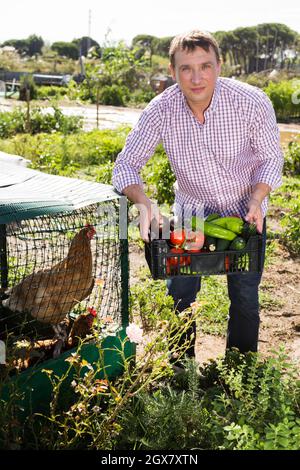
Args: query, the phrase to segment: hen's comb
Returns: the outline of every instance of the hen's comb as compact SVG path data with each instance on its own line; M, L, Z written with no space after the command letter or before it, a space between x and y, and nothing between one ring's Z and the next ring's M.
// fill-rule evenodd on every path
M95 317L97 316L97 312L95 308L94 310L94 307L88 307L88 311L91 315Z

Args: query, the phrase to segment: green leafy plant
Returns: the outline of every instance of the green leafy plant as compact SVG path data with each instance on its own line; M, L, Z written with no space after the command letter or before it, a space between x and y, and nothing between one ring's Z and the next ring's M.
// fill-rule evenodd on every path
M285 154L284 169L284 174L290 176L299 176L300 174L300 143L295 141L289 143L287 151Z
M68 88L66 87L57 86L51 85L53 86L41 86L37 87L36 99L41 100L51 100L55 99L58 100L65 96L68 92Z
M287 247L291 254L298 256L300 255L300 203L296 202L293 207L291 211L283 218L281 222L284 228L284 231L282 235L282 240L285 246Z
M154 281L149 278L145 278L142 283L138 283L131 287L131 307L130 309L132 317L137 316L142 323L144 329L147 331L156 324L158 320L167 320L174 308L174 302L171 296L166 296L166 287L163 281Z
M201 367L199 373L193 359L185 360L186 370L184 374L173 378L171 382L163 382L154 387L153 391L139 394L128 405L121 417L122 428L117 441L117 449L184 449L188 448L246 450L299 449L299 386L296 368L286 360L286 356L282 350L267 359L263 359L256 353L241 354L235 350L227 352L226 356Z
M277 117L277 119L287 121L293 118L300 118L300 104L293 99L293 95L299 90L299 80L294 79L292 80L284 80L278 83L270 82L264 90L271 100Z
M20 80L19 99L22 101L29 101L37 98L37 88L33 79L32 75L23 75Z
M152 198L156 199L158 204L172 204L174 201L174 190L173 186L176 179L174 174L171 169L169 161L162 146L160 144L156 149L154 156L149 161L142 171L142 174L148 186L148 193Z
M65 116L60 109L54 106L53 108L53 112L49 112L45 113L41 108L37 107L30 109L29 122L27 112L24 108L17 108L11 112L0 112L0 137L5 138L13 136L19 133L24 133L28 132L28 125L31 134L62 132L66 134L77 132L82 128L82 118L75 116Z
M178 346L179 336L189 328L192 318L184 313L178 316L173 312L167 321L159 321L155 332L151 337L143 335L143 330L136 325L128 325L127 336L120 346L119 353L124 369L123 375L111 380L106 373L104 358L104 349L100 346L103 333L101 326L95 329L93 336L99 351L99 359L91 364L81 356L81 348L86 340L79 345L76 351L66 358L68 366L62 375L57 374L51 369L45 368L43 372L51 383L53 392L48 412L31 414L24 424L17 421L15 411L15 396L11 393L8 400L0 398L1 421L0 444L2 448L10 448L16 441L20 449L28 448L57 450L62 449L113 449L118 436L122 429L121 415L137 394L151 389L154 384L173 375L168 359L170 349L181 357L189 345L188 341ZM135 358L125 356L125 346L128 341L141 342L142 352ZM8 428L13 421L16 429Z

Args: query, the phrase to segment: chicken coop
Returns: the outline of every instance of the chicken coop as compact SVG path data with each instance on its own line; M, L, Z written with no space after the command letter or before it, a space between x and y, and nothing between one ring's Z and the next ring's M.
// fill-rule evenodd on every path
M126 198L116 193L111 186L87 181L45 174L11 162L7 159L1 161L0 192L0 310L1 371L7 367L6 385L3 389L2 396L8 396L12 385L23 391L23 409L38 410L47 406L51 398L51 383L43 370L51 370L58 376L64 375L70 364L65 360L78 349L82 357L90 363L99 363L99 350L103 352L102 377L115 377L123 372L124 357L134 357L135 351L133 342L125 341L128 322L128 255ZM70 373L69 383L73 380Z

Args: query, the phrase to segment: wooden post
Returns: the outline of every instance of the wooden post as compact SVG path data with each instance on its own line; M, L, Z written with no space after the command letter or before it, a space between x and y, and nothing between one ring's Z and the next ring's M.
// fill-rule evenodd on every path
M26 99L27 107L26 124L26 132L30 133L30 91L29 87L26 87Z
M8 269L7 250L6 229L6 225L1 223L0 228L0 275L1 289L5 290L8 286Z
M97 84L96 93L96 124L98 130L99 128L99 96L100 92L99 88L99 84Z

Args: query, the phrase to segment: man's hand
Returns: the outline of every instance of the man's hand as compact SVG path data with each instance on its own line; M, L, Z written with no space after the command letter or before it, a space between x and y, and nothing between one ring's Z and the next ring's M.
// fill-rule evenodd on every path
M251 197L248 204L248 212L245 217L245 220L250 223L255 223L258 232L262 234L263 226L263 216L261 207L262 203L265 198L271 191L271 187L264 183L257 183L254 187Z
M245 217L245 220L250 223L254 223L258 232L258 233L262 233L263 227L263 216L260 202L256 200L251 198L248 204L248 212Z
M150 201L150 207L142 204L135 204L139 210L140 216L140 234L143 241L148 242L152 239L156 239L159 238L159 234L163 227L166 222L167 219L161 214L156 204ZM150 239L148 238L150 233Z
M124 194L135 204L139 211L140 219L140 232L142 240L149 243L149 235L150 227L153 234L152 238L158 238L159 229L162 225L164 218L159 211L158 206L151 201L145 194L142 187L139 185L135 184L129 186L123 190L123 194Z

